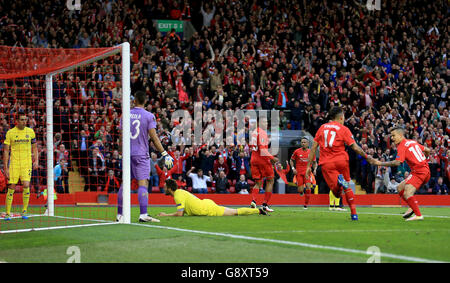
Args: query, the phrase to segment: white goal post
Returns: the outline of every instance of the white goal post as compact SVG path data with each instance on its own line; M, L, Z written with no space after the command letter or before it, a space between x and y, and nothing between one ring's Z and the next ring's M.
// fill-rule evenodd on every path
M131 95L130 78L130 46L128 42L124 42L118 48L111 51L69 67L62 69L46 75L46 114L47 122L46 126L47 144L47 168L53 168L54 161L53 156L54 149L53 146L53 86L52 77L58 74L104 58L115 54L121 51L122 65L122 130L122 169L124 174L122 179L123 193L123 216L120 220L121 223L131 223L131 186L130 163L130 99ZM54 182L50 181L54 179L53 170L47 170L48 216L54 216Z

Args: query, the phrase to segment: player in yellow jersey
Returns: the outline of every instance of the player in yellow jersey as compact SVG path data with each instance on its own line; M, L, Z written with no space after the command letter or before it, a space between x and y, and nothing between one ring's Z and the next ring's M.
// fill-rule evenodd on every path
M22 219L29 219L26 215L30 196L30 184L32 169L38 169L38 157L36 139L35 133L33 129L26 127L28 118L24 112L19 112L17 116L16 126L8 131L4 143L4 151L3 162L5 170L5 175L8 180L9 185L6 200L6 215L5 220L11 220L10 215L14 192L19 179L22 183L23 189L23 202Z
M267 212L262 208L243 208L233 209L218 205L213 201L209 199L200 199L187 191L182 189L178 189L176 181L172 179L167 179L164 186L165 194L173 196L178 210L174 213L168 214L162 212L157 216L181 216L185 215L194 216L240 216L258 214L267 215Z
M332 191L330 189L329 196L329 204L330 202L329 209L331 211L346 211L346 209L342 207L342 197L340 198L335 197Z

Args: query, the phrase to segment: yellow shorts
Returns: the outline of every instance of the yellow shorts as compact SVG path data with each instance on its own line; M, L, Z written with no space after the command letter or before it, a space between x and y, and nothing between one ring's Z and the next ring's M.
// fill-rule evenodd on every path
M224 215L225 207L217 205L215 202L209 199L205 199L202 201L207 203L207 216L222 216Z
M19 179L23 182L28 182L31 180L32 168L31 166L24 166L20 167L10 166L9 171L9 178L8 183L11 184L17 184L19 180Z

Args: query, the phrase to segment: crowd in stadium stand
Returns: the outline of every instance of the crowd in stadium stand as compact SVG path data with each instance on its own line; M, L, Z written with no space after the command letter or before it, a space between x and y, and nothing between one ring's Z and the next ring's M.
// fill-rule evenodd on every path
M212 177L223 193L233 187L233 192L247 192L252 183L249 165L250 152L248 147L169 147L173 125L170 120L170 113L177 109L185 109L192 113L194 102L201 102L204 110L277 109L281 111L280 130L305 130L313 136L327 118L327 109L336 104L345 109L348 126L363 149L375 157L390 161L396 158L396 150L387 133L395 124L404 126L409 137L433 149L429 159L432 180L418 193L431 194L448 194L450 173L449 154L450 118L448 100L450 65L448 54L450 47L446 1L382 1L381 11L367 11L364 1L355 0L339 1L273 1L255 0L233 1L151 1L83 1L81 11L70 11L54 1L11 2L0 0L0 45L31 47L70 48L105 47L128 41L131 45L131 92L143 89L149 94L150 102L147 108L158 117L158 132L163 143L176 157L177 169L152 168L151 186L160 187L160 179L171 176L190 188L200 178ZM59 94L61 104L55 106L55 115L68 129L55 129L61 134L54 139L57 146L64 144L65 148L57 148L70 160L79 160L92 184L101 184L100 188L86 186L86 190L104 189L108 183L115 187L114 177L121 179L121 164L116 141L120 116L120 80L110 73L112 84L103 96L94 86L79 84L67 85L67 90ZM406 163L397 168L382 168L368 164L365 159L349 151L352 177L369 193L392 193L409 172ZM191 21L197 31L188 41L174 31L163 34L157 31L152 19L169 19ZM5 133L9 126L7 115L14 107L2 88L1 133ZM82 101L74 110L74 101L67 98L67 91L79 92L86 88L89 96L102 98ZM328 192L319 169L316 177L320 192ZM44 124L37 121L36 128L41 137L45 136ZM106 80L111 70L98 70ZM202 169L202 173L186 174L192 168ZM37 173L45 176L45 163L41 162L42 170ZM37 113L29 116L38 120L43 118ZM45 147L39 146L45 160Z

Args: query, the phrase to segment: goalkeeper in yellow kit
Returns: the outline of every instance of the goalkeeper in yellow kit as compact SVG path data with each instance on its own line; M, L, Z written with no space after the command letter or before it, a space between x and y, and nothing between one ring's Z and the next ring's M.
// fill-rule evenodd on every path
M182 189L178 189L176 181L172 179L167 179L164 186L165 194L173 196L178 210L174 213L168 214L162 212L157 216L181 216L185 215L194 216L240 216L258 214L267 215L267 212L260 208L243 208L233 209L218 205L213 201L209 199L200 199L187 191Z
M5 175L8 180L9 185L6 200L6 213L5 220L11 220L10 213L13 200L13 196L16 189L16 186L19 180L22 182L23 190L23 202L22 219L28 219L27 212L30 195L30 184L32 169L38 169L38 157L36 139L35 133L33 129L26 127L28 118L24 112L19 112L17 116L16 126L8 131L4 143L4 151L3 162L5 170Z

